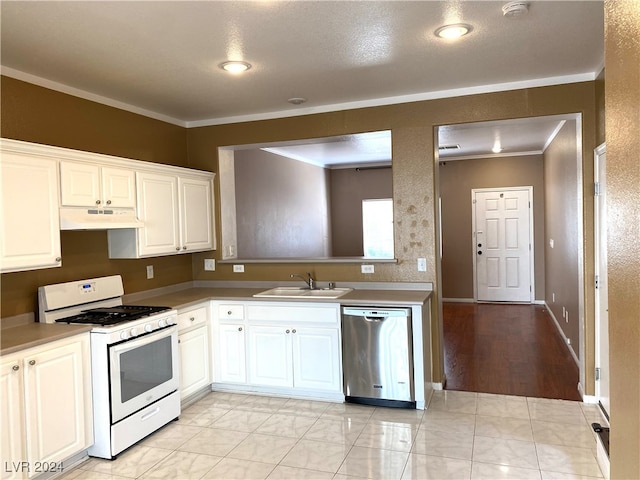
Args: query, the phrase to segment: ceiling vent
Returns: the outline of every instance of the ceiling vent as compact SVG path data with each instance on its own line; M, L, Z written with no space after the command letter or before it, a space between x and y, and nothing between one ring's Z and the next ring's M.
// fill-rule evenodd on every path
M513 1L504 5L502 8L503 15L506 17L512 17L524 15L528 12L528 2L520 1Z
M458 150L460 149L460 145L458 144L451 144L449 145L442 145L438 147L439 151L443 151Z

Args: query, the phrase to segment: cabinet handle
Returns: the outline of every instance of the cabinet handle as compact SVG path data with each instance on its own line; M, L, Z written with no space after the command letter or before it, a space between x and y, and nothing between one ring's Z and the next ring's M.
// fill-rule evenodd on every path
M295 334L296 333L296 329L293 329L292 332L293 333Z
M230 315L228 316L232 315L232 311L231 310L227 312L227 315Z
M20 366L18 365L13 365L12 368L13 371L18 371L20 368Z
M34 359L31 360L27 363L30 363L28 364L32 366L36 364L36 360L32 360Z
M58 262L62 261L61 260L61 257L56 257L55 261Z
M183 246L182 249L185 250L188 248L185 246Z
M286 333L289 334L290 332L289 328L288 330L287 328Z
M179 251L180 249L180 247L176 247L176 251Z
M244 329L242 327L238 327L238 331L242 331Z
M112 203L111 200L107 200L106 203L108 205L110 205Z
M190 320L191 322L195 321L195 317L191 316L193 317L190 317Z
M96 205L100 205L101 204L101 200L96 200Z

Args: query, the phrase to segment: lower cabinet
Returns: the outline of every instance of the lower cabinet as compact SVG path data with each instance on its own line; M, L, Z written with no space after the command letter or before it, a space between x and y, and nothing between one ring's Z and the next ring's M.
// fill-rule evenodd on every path
M245 390L257 387L263 392L291 393L302 392L308 396L316 392L320 395L341 393L341 350L339 322L339 304L324 304L247 302L243 304L221 304L214 306L213 336L214 366L214 384L241 384Z
M209 311L208 304L204 304L178 311L179 352L180 364L180 398L184 399L204 388L211 384L211 372L209 318Z
M3 479L29 478L47 472L58 472L62 470L62 461L88 448L93 442L93 435L89 333L4 356L2 360L2 405L0 413L2 427Z

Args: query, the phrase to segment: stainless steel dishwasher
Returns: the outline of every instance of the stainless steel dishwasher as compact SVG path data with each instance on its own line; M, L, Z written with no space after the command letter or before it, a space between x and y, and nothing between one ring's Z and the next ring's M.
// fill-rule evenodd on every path
M416 408L413 376L413 359L411 313L410 308L357 307L343 306L342 311L342 326L344 387L345 401L357 403L408 408Z

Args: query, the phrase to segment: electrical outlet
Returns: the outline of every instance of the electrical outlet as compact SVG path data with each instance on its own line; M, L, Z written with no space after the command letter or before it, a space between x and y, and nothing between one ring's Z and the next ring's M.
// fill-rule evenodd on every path
M550 248L552 248L553 250L554 246L554 241L555 240L551 239L549 241Z
M244 265L239 264L237 265L233 265L233 272L236 273L244 273Z
M215 271L215 259L205 259L204 262L204 270L207 271Z
M374 265L362 265L361 268L361 273L368 274L374 273Z
M427 269L426 258L418 258L417 261L417 270L421 272L426 272Z
M147 279L153 279L154 277L154 270L153 265L150 265L146 266L146 271Z

